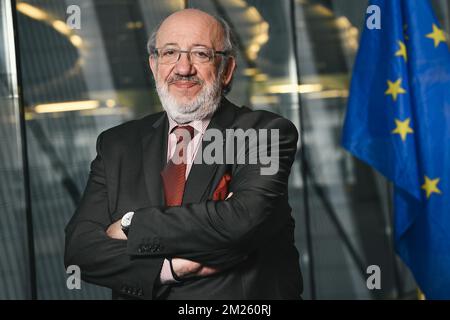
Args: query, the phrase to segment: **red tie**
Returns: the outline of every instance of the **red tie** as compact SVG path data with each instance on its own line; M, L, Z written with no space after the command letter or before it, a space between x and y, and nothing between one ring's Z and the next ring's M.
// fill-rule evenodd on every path
M194 128L191 126L178 126L173 129L177 139L177 143L174 154L169 160L167 164L164 168L161 173L163 183L166 205L167 206L179 206L181 205L184 192L186 179L185 178L186 171L187 145L192 138L194 133Z

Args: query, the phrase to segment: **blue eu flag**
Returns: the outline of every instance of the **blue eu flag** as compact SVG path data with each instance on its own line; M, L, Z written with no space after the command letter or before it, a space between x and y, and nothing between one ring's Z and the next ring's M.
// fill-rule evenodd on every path
M430 299L450 299L450 53L445 36L427 0L374 0L370 3L380 10L381 28L364 29L353 73L349 101L343 132L343 146L355 156L371 165L389 179L394 184L395 244L398 254L409 267L425 296Z

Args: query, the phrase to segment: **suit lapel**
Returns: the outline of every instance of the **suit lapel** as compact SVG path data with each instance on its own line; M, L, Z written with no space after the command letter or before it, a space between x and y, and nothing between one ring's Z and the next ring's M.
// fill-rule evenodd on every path
M194 163L192 167L187 180L183 197L183 204L190 203L196 203L202 201L205 193L219 166L219 164L213 164L209 165L200 163L198 164ZM219 108L213 116L206 130L216 128L222 132L223 137L225 137L225 129L230 127L233 122L235 116L236 108L238 108L226 99L223 99ZM201 152L211 141L206 141L202 140L202 149L197 152L196 158L201 157Z
M151 125L145 122L141 129L143 155L142 153L145 178L145 180L149 199L152 206L161 206L165 203L160 173L166 163L167 158L168 120L165 112L161 117Z

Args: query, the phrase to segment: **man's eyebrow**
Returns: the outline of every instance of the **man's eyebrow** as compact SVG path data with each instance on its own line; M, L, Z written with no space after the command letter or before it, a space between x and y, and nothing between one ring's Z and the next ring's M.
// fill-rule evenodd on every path
M192 47L202 47L209 48L209 46L205 44L199 43L195 43L190 46ZM178 43L171 42L169 43L165 43L163 46L163 47L168 46L179 46Z
M199 43L195 43L191 46L194 47L208 47L208 45Z
M178 46L178 44L177 43L169 42L171 43L166 43L162 46L164 47L170 45Z

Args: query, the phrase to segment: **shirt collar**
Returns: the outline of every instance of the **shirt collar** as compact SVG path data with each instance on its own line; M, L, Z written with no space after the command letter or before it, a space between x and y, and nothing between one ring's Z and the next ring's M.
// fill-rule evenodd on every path
M206 129L209 124L211 117L209 117L204 119L191 121L192 122L182 124L184 127L184 125L188 125L192 126L195 130L195 131L200 132L203 134L205 133ZM175 127L179 125L177 122L175 122L168 114L169 128L168 134L170 134Z

